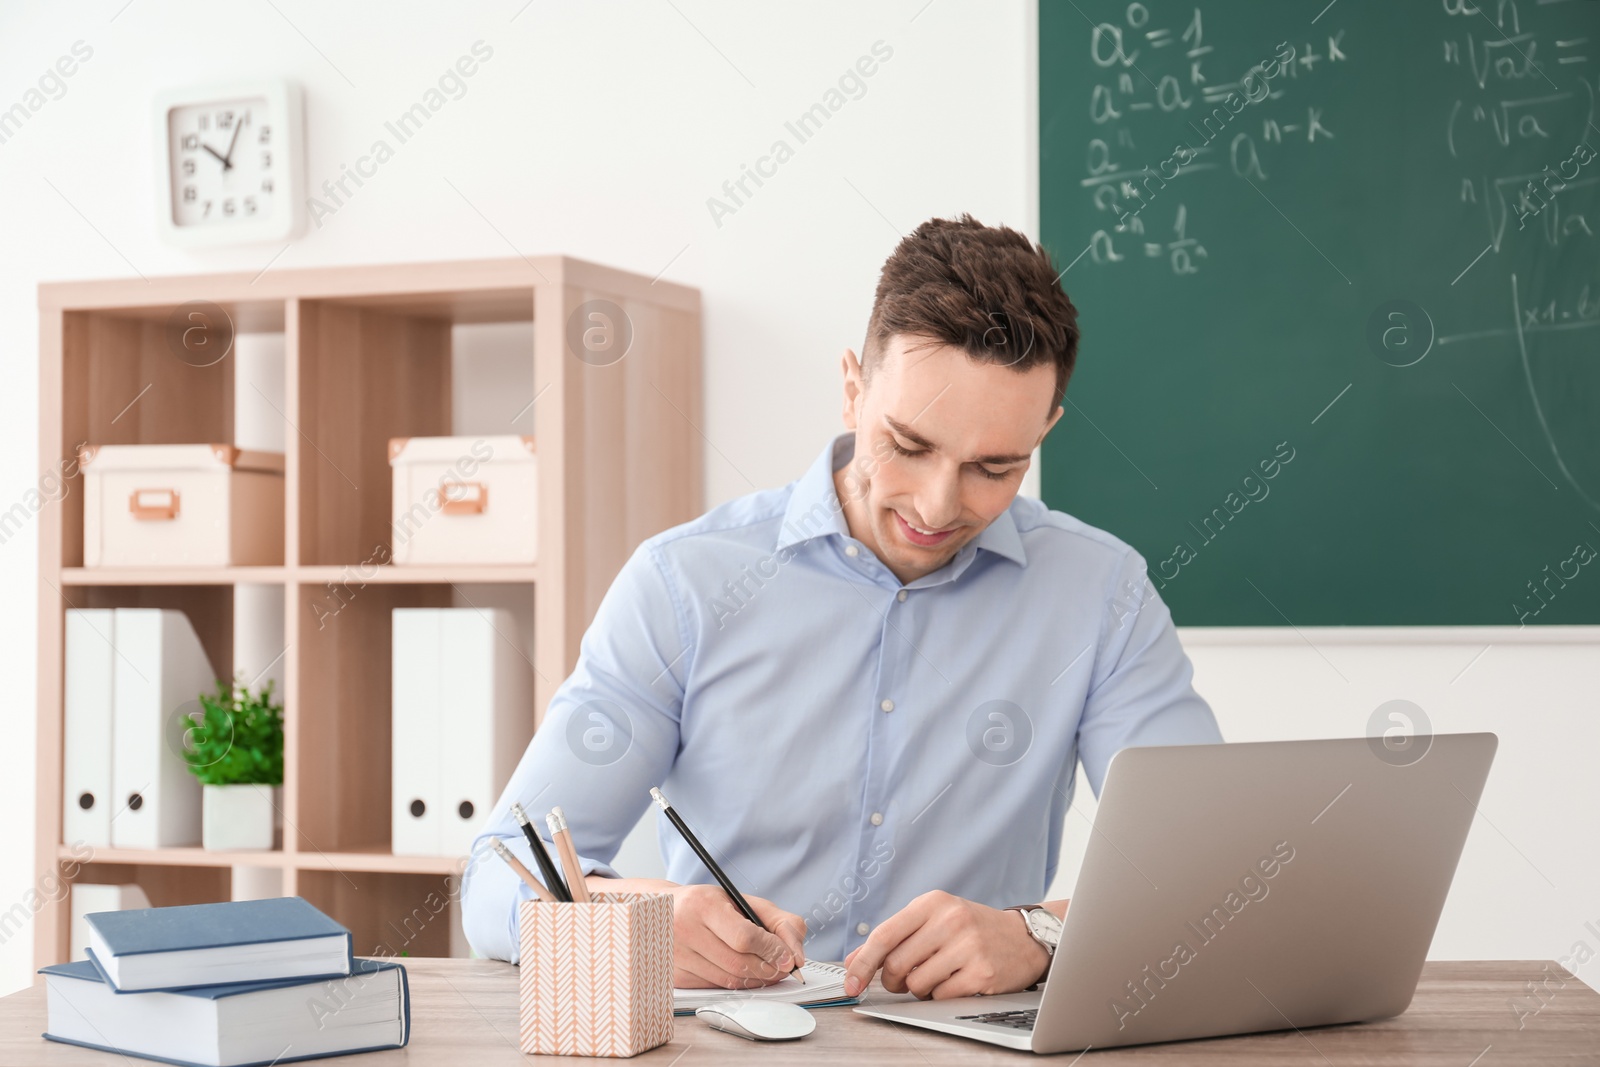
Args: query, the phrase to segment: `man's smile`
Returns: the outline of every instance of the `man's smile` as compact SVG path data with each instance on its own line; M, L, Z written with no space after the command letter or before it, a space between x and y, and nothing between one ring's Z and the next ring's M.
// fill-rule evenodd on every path
M946 541L959 527L937 532L924 530L911 524L901 515L896 510L895 516L902 535L913 544L922 547L934 547Z

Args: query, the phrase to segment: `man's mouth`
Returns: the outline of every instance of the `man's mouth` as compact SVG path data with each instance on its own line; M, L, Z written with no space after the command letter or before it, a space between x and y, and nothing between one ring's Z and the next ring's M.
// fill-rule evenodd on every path
M902 536L915 545L922 547L931 547L939 545L955 532L955 528L942 531L927 531L912 525L896 511L894 513Z

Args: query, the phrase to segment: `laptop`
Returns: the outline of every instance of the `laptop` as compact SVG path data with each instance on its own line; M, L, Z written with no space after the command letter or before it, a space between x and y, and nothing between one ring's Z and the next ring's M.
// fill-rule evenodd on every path
M1492 732L1411 736L1402 748L1371 738L1129 748L1117 752L1109 766L1089 843L1048 978L1041 991L954 999L889 1001L855 1008L861 1014L1042 1054L1372 1020L1398 1015L1410 1004L1497 746Z

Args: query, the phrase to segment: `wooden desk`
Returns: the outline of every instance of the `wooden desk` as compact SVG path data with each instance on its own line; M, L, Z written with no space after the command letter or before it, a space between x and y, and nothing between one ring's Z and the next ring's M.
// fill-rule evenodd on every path
M1600 1063L1600 995L1557 966L1532 960L1427 963L1411 1009L1399 1017L1379 1022L1086 1053L1081 1063L1233 1064L1238 1063L1333 1065L1417 1064L1444 1067L1498 1067L1505 1064ZM410 979L413 1033L407 1049L363 1054L345 1061L365 1067L406 1064L492 1066L558 1062L557 1058L526 1058L517 1049L516 969L494 960L405 959ZM696 1067L753 1063L776 1065L817 1062L895 1064L905 1067L1027 1063L1029 1054L863 1017L846 1008L819 1009L817 1032L798 1043L753 1043L711 1030L693 1017L677 1019L675 1040L628 1063ZM134 1064L147 1062L43 1040L45 1012L42 984L0 999L0 1063L10 1067ZM1526 981L1545 981L1552 973L1567 983L1547 980L1545 1007L1519 1025L1508 1001L1527 998ZM892 999L875 984L869 998ZM1070 1064L1074 1054L1047 1062Z

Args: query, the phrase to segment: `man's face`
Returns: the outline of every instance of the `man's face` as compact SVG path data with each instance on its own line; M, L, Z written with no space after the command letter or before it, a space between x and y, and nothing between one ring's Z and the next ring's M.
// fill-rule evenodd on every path
M857 433L854 461L835 475L835 483L852 535L870 548L904 584L942 567L1011 505L1033 452L1063 410L1048 411L1055 382L1054 365L1037 365L1020 372L1005 366L975 361L960 348L931 343L925 337L891 336L867 383L862 383L858 358L847 349L842 360L845 378L844 422Z

